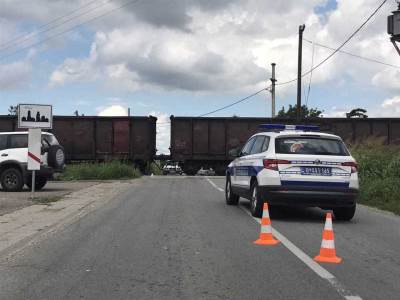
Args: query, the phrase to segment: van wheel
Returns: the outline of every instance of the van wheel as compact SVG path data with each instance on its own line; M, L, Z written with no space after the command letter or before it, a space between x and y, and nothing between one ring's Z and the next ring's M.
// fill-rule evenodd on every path
M354 217L356 209L356 205L355 205L351 207L343 207L333 208L333 212L336 219L340 221L349 221Z
M252 216L260 218L262 217L263 205L264 202L263 201L260 196L258 188L258 184L255 180L251 187L250 209Z
M232 191L230 175L226 177L225 195L226 200L226 204L231 205L238 205L239 201L239 196L235 194Z
M16 168L8 168L3 171L0 176L0 180L3 190L6 191L12 192L21 191L24 185L23 178L21 171Z
M38 176L35 179L35 190L38 190L36 191L43 189L43 188L47 183L47 179L46 177ZM27 182L26 185L30 188L28 189L32 189L32 177L29 177Z

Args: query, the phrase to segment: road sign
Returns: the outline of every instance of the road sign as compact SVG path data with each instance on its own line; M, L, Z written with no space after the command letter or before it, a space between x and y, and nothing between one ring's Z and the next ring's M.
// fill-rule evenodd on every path
M40 170L41 160L41 129L33 128L35 129L29 129L28 142L28 170Z
M28 104L18 104L18 128L32 128L51 129L53 121L52 118L52 105Z

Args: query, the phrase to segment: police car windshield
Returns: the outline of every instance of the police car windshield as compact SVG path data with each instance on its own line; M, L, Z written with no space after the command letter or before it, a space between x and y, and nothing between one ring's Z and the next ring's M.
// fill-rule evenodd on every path
M319 137L284 137L280 138L277 138L275 142L275 147L276 153L283 154L291 154L314 155L329 155L344 156L348 156L349 154L346 148L341 140L332 139Z

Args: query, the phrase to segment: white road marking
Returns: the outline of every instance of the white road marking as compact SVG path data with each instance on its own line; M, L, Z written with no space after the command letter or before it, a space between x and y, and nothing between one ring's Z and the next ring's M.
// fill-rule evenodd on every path
M275 229L271 229L273 230L273 235L291 252L312 270L319 276L324 279L327 280L336 291L347 300L363 300L359 295L354 295L338 281L336 277L316 262L288 239L282 234ZM261 225L261 220L252 216L250 212L240 203L239 207L254 220ZM213 187L222 192L224 192L224 190L216 185L216 184L207 178L207 180Z
M205 179L215 188L221 192L225 192L224 189L223 189L219 187L213 182L208 178Z

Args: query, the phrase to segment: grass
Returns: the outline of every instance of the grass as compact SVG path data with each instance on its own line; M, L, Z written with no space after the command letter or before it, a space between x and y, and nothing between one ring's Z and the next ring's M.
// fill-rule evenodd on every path
M391 146L367 143L367 144L354 146L352 150L352 154L356 159L359 165L360 192L359 203L375 207L392 212L400 216L400 146Z
M113 162L95 163L88 163L76 164L67 166L65 172L61 175L59 179L68 181L71 180L106 180L127 179L131 179L140 177L141 175L140 171L133 166L128 164L117 161L111 161Z

